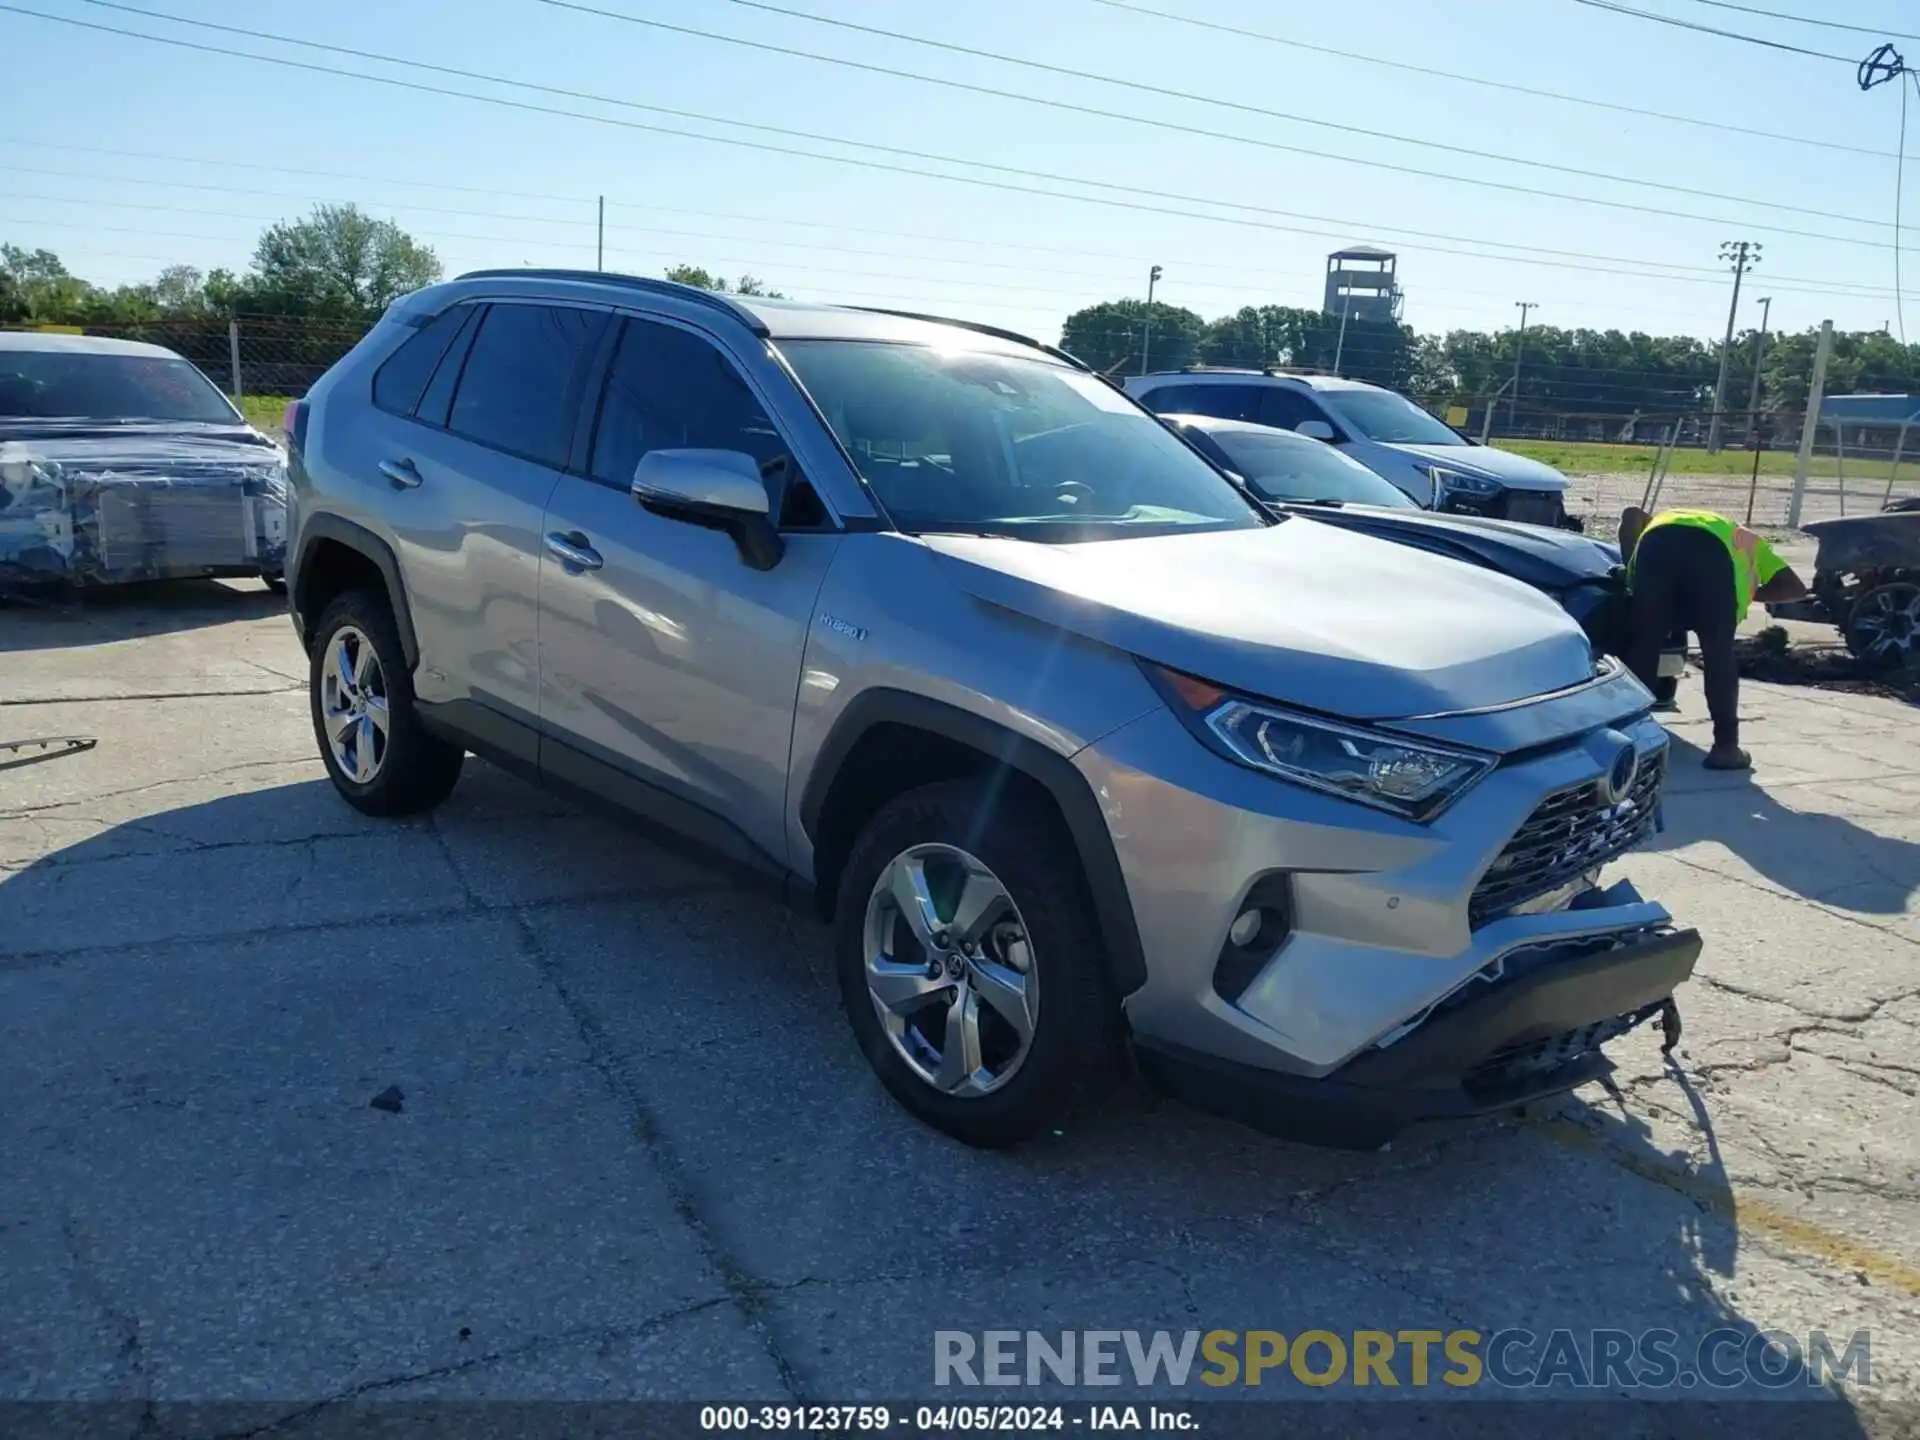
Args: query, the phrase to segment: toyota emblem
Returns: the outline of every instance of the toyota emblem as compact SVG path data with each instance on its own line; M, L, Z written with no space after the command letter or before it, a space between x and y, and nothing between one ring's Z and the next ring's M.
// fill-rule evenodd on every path
M1640 761L1637 749L1629 742L1621 747L1614 757L1602 784L1606 800L1611 805L1617 805L1625 801L1631 793L1638 774Z

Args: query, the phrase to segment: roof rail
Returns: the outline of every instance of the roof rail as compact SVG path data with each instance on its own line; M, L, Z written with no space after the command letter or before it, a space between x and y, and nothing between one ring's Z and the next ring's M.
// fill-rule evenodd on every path
M1203 364L1183 366L1177 372L1157 372L1162 373L1197 374L1236 374L1273 376L1290 375L1318 375L1333 376L1336 372L1323 367L1274 365L1255 366L1216 366Z
M866 313L886 315L930 323L948 325L1029 346L1068 363L1077 369L1091 370L1087 364L1060 348L1036 340L1029 336L999 327L934 315L882 307L850 306L844 308Z
M455 277L457 281L511 278L570 281L616 286L693 302L718 309L749 328L755 335L765 339L769 333L768 327L751 311L724 294L676 282L610 272L553 268L518 267L475 270Z

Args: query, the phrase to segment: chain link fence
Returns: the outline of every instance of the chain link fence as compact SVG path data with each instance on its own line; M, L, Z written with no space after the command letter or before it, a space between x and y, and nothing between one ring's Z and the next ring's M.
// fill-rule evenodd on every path
M1506 385L1493 395L1414 393L1412 399L1467 436L1518 450L1562 471L1571 481L1567 507L1594 533L1610 533L1624 505L1645 504L1707 508L1775 533L1788 530L1805 416L1800 412L1731 410L1719 414L1719 451L1710 453L1715 413L1691 395L1676 395L1674 405L1655 410L1516 400ZM251 421L271 431L277 428L286 402L301 395L366 334L371 322L242 314L57 329L161 345L186 357L238 403ZM1879 511L1889 499L1920 497L1920 425L1908 436L1891 426L1822 423L1813 438L1799 521ZM1576 375L1530 372L1527 388L1574 384Z
M304 395L308 388L369 331L371 323L362 321L243 315L194 317L103 325L23 327L154 344L170 349L190 361L241 407L251 421L269 428L277 427L286 402Z

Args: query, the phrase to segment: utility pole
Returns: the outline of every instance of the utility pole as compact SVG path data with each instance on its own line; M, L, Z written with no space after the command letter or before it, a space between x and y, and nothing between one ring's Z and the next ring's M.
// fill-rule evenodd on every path
M1521 313L1516 342L1516 355L1510 402L1510 427L1517 429L1517 408L1520 391L1520 383L1525 331L1528 313L1533 308L1538 308L1537 302L1514 302Z
M1150 268L1143 336L1142 359L1142 374L1149 373L1149 360L1151 335L1153 318L1152 307L1155 287L1163 272L1162 267L1156 264Z
M1336 375L1340 375L1344 348L1344 339L1351 307L1351 293L1349 289L1343 297L1343 304L1340 328L1338 334L1333 370Z
M1748 445L1753 446L1757 430L1757 406L1761 380L1761 368L1768 336L1770 313L1771 297L1761 297L1759 302L1763 308L1762 323L1755 342L1752 378L1749 403Z
M1827 319L1822 325L1813 367L1801 440L1796 463L1794 485L1790 500L1787 521L1789 528L1799 529L1805 492L1815 444L1828 364L1832 348L1833 322Z
M1714 408L1710 419L1707 449L1709 453L1719 453L1728 382L1732 342L1742 279L1747 268L1759 262L1762 247L1759 243L1742 240L1737 242L1724 242L1720 250L1720 258L1733 266L1734 283L1720 360L1719 372L1714 394Z
M598 208L596 254L596 270L604 273L604 220L605 204L603 195L598 198Z

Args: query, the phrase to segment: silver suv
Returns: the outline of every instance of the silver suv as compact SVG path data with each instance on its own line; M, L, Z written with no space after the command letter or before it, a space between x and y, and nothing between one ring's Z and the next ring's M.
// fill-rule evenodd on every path
M1063 353L1002 331L907 315L743 299L615 275L520 270L478 273L408 296L290 412L293 620L308 651L318 748L342 797L369 814L420 812L447 797L469 752L688 837L830 918L846 1015L878 1078L914 1114L977 1145L1027 1138L1109 1085L1131 1054L1177 1093L1301 1138L1372 1147L1413 1119L1504 1108L1596 1076L1603 1042L1668 1008L1700 949L1697 935L1599 870L1655 825L1668 746L1641 685L1604 661L1554 602L1509 578L1306 519L1270 516L1132 400Z

